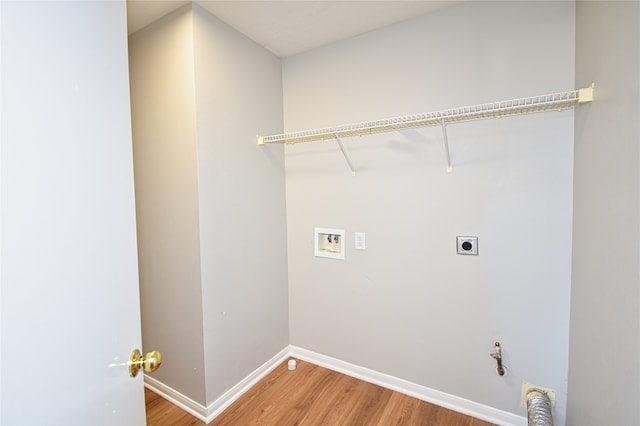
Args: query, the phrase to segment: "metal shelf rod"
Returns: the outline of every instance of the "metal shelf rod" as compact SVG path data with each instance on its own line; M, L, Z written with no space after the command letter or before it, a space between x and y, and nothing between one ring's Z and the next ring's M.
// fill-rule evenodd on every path
M338 144L347 163L351 171L352 176L356 176L356 172L352 164L349 156L339 135L335 133L335 137Z
M441 123L442 123L443 140L445 153L445 157L447 165L447 171L448 173L452 172L452 166L450 157L450 153L446 128L446 124L444 118L443 118Z

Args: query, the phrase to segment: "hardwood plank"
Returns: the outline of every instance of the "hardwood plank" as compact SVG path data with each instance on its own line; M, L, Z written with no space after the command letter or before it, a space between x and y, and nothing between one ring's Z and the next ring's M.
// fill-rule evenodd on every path
M491 426L491 424L361 380L303 361L298 361L296 370L289 372L286 361L256 384L209 424L212 425L238 425L285 426L289 425L310 426L322 425L331 426L369 425L374 426L414 426L418 425L441 426ZM174 425L179 426L204 425L204 423L150 391L146 390L147 421L150 426Z
M169 425L184 426L205 425L205 423L149 390L145 388L145 399L147 426L164 426Z

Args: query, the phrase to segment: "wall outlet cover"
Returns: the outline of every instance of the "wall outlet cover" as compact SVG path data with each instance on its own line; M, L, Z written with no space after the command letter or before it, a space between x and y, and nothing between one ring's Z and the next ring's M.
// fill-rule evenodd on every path
M457 248L457 254L462 255L473 255L478 256L478 238L474 236L459 236L456 238Z
M355 249L360 250L365 250L366 248L366 241L365 232L355 232Z

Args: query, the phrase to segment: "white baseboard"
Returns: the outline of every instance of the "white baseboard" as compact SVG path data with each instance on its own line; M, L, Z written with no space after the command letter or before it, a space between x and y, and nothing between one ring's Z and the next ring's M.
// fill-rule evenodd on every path
M207 407L207 415L205 423L209 423L230 405L246 392L260 380L271 372L287 358L290 352L289 347L286 347L264 364L255 370L241 381L223 394Z
M496 424L506 426L527 426L527 418L516 415L512 413L500 410L459 397L442 392L385 374L349 363L295 346L290 346L289 356L303 360L356 378L371 383L387 388L454 411Z
M144 377L145 386L186 411L205 423L210 422L254 385L289 357L293 357L402 393L419 399L437 405L502 426L527 426L526 418L436 390L385 374L349 363L295 346L288 346L250 374L206 407L196 402L149 376Z
M144 386L165 399L171 402L200 420L204 422L206 421L206 407L196 402L170 387L150 376L146 375L144 377Z
M286 347L261 366L255 370L237 384L227 391L206 407L194 401L168 386L153 378L145 375L144 380L145 386L151 390L197 418L205 423L209 423L230 405L246 392L260 380L271 372L289 356L289 347Z

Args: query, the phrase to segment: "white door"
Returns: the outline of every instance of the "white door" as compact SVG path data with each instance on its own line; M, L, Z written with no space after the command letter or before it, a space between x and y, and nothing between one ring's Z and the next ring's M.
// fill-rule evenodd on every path
M127 55L126 8L124 1L15 2L3 0L0 4L2 62L1 241L2 314L1 383L0 424L131 425L145 424L143 377L130 378L125 364L131 351L141 344Z

